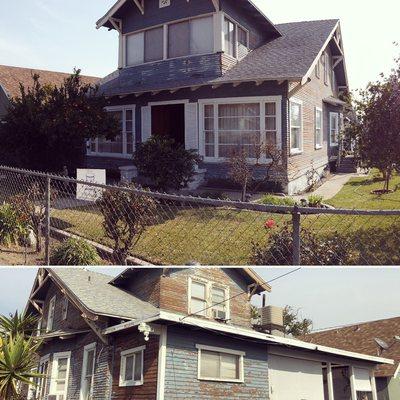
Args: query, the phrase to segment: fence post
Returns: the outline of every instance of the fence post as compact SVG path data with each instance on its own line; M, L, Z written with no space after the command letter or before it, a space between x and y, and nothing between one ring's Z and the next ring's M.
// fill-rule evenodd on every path
M46 175L46 180L45 203L45 262L48 267L50 264L50 219L51 197L51 179L49 175Z
M293 265L298 266L302 265L301 264L301 215L298 209L298 206L296 205L293 210L292 214L293 236Z

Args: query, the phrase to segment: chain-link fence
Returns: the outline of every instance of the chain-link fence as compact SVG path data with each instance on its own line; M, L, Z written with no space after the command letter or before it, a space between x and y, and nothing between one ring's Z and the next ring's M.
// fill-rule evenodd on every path
M205 198L165 194L129 187L103 185L49 174L0 166L0 201L3 205L0 210L0 264L50 264L53 252L69 238L79 238L95 247L103 264L212 265L400 265L400 210L358 210L278 206L217 200ZM4 234L12 219L22 220L28 223L29 230L14 241Z

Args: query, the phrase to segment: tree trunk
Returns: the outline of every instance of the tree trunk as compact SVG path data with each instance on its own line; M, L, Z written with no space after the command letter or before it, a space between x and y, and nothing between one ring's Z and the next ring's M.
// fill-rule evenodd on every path
M247 177L243 185L242 190L242 202L246 202L247 200Z

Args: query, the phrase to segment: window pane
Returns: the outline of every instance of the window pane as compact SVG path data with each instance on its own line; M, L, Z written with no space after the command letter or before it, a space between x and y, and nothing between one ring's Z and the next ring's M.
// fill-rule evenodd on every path
M238 57L241 58L245 57L248 54L247 33L245 30L240 27L238 27Z
M225 46L225 52L230 55L234 57L236 56L235 51L235 26L230 20L226 19L225 18L224 26Z
M217 303L222 302L225 300L225 292L223 289L217 288L213 288L212 291L212 299L213 303Z
M57 379L66 379L67 373L67 369L68 359L66 358L61 358L63 359L58 359L58 368Z
M134 373L134 380L137 381L141 381L142 379L142 352L136 354L135 366Z
M212 131L207 131L209 132L205 132L205 145L206 157L214 157L215 155L214 135L214 132Z
M212 53L214 49L214 38L213 17L207 17L203 18L198 18L191 21L190 26L190 54L203 54Z
M191 313L203 316L207 313L206 312L207 305L205 301L200 300L192 298L191 301Z
M220 376L220 358L219 353L202 350L201 353L201 377L210 378L219 378Z
M144 62L144 31L139 33L126 36L126 62L127 66L131 66L141 64Z
M235 355L223 354L221 354L221 378L230 379L239 379L239 357Z
M291 148L294 149L299 149L300 147L300 140L299 142L300 134L300 128L292 128L291 131Z
M191 293L192 297L196 297L201 299L205 299L206 295L206 286L203 284L196 282L192 282Z
M145 31L145 61L148 62L162 60L163 58L163 27L157 28Z
M135 356L134 355L130 355L125 357L125 381L132 381L133 377L134 361Z
M204 108L205 117L209 118L213 118L214 116L214 106L212 105L206 105Z
M190 51L189 38L190 38L189 29L189 21L185 21L178 23L169 25L168 32L168 42L169 50L168 52L169 58L181 57L182 56L189 55Z
M94 350L92 350L87 353L87 363L86 374L87 376L91 376L93 374L94 362Z
M64 392L65 390L65 382L64 380L62 381L57 381L56 384L56 392Z
M291 103L291 125L294 126L298 127L301 126L301 105L296 103Z

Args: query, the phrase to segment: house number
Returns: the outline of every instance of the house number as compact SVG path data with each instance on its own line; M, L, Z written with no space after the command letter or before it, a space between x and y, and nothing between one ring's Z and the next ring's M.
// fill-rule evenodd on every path
M160 0L159 3L159 7L161 8L166 7L171 5L171 0Z

